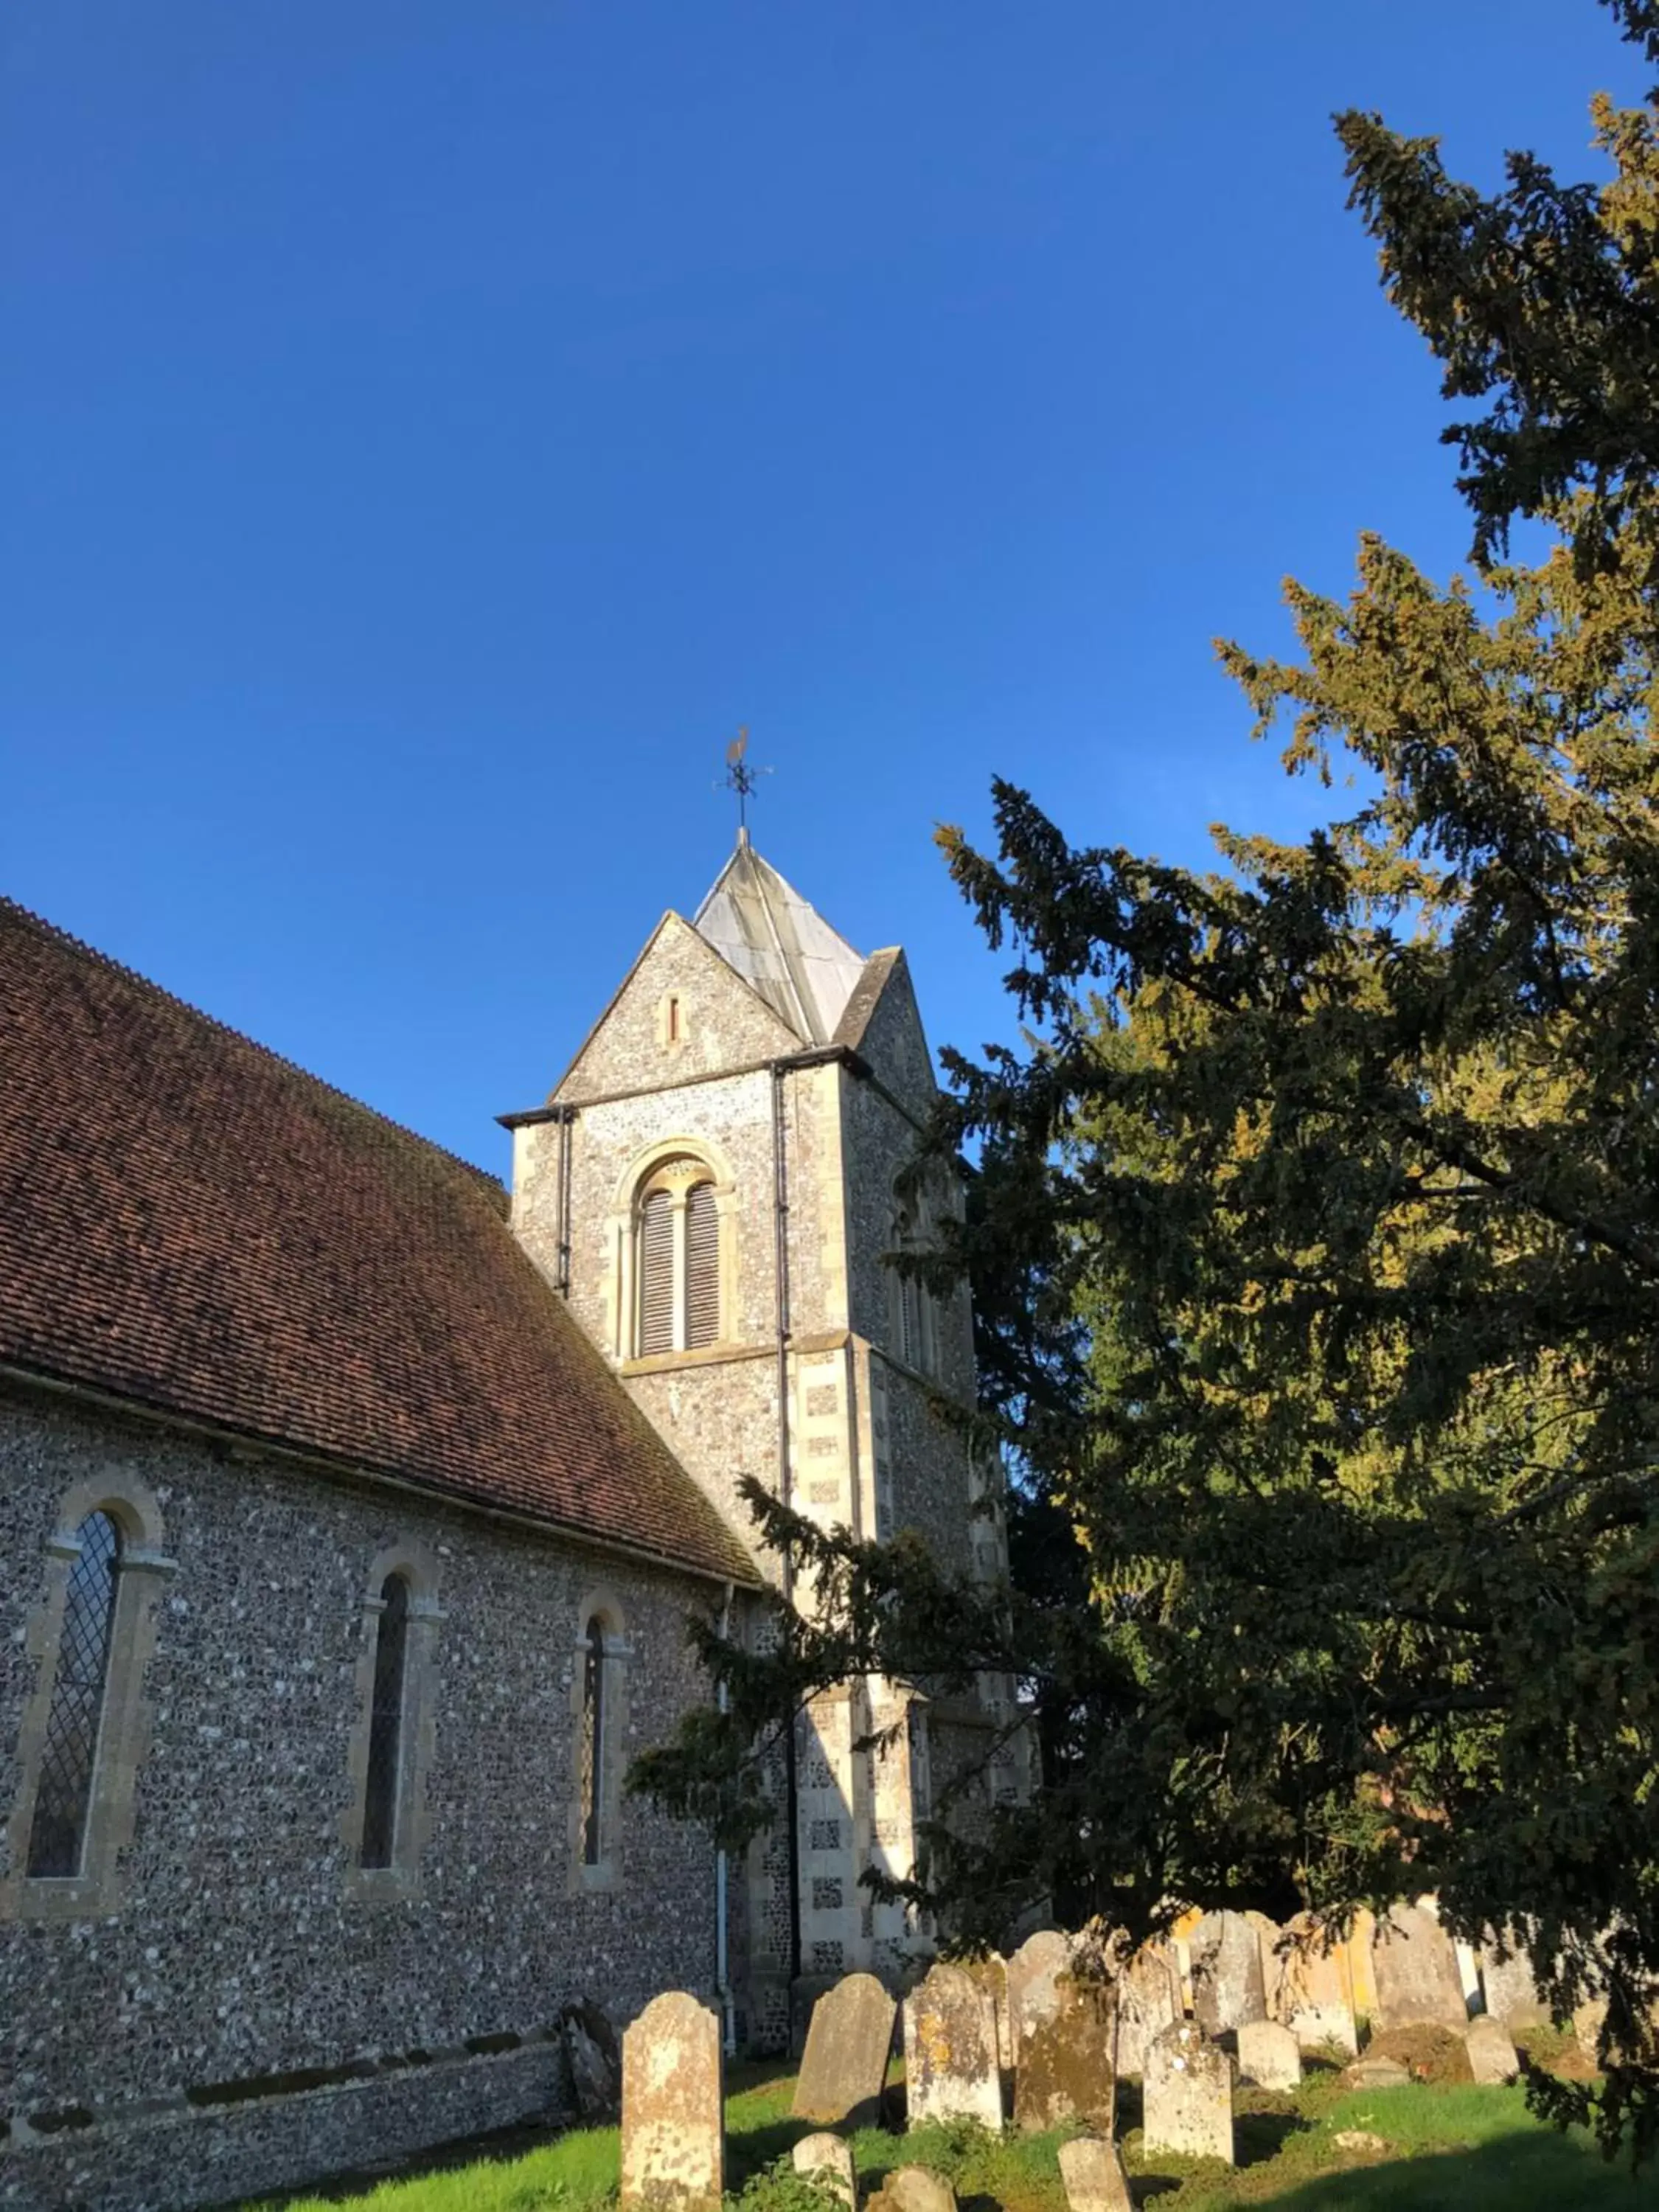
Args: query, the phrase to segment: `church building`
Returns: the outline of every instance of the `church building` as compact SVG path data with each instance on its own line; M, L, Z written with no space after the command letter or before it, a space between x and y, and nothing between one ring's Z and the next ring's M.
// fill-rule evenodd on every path
M666 914L543 1106L513 1113L510 1190L8 902L0 901L0 2206L219 2204L567 2108L562 2008L590 2002L619 2028L663 1988L690 1989L722 2007L732 2049L783 2050L811 1991L855 1966L898 1983L926 1944L901 1907L872 1904L862 1869L910 1870L933 1776L976 1771L992 1794L1015 1788L1002 1685L952 1705L893 1681L850 1682L802 1717L789 1749L790 1811L738 1866L623 1787L629 1763L709 1694L685 1637L694 1612L747 1635L756 1594L787 1568L758 1549L736 1485L752 1474L806 1515L875 1537L917 1528L942 1561L986 1577L1002 1571L996 1470L976 1468L963 1422L975 1388L967 1297L933 1297L890 1255L927 1247L959 1186L908 1176L936 1091L903 953L858 954L742 837L694 918Z

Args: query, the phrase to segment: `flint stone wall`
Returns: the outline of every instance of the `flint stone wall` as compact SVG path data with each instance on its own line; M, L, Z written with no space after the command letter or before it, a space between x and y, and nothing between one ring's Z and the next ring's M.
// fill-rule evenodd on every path
M136 1478L160 1499L170 1558L143 1692L151 1715L115 1912L88 1922L0 1920L0 2098L10 2123L0 2203L190 2206L296 2185L366 2157L380 2158L565 2106L568 2087L556 2026L562 2006L589 1996L624 2021L670 1978L696 1987L712 1972L714 1868L704 1838L628 1800L620 1823L621 1882L613 1892L573 1893L568 1861L574 1771L570 1678L582 1599L603 1585L624 1609L629 1749L661 1737L702 1690L683 1630L687 1611L710 1602L707 1586L368 1485L331 1481L276 1460L20 1395L0 1398L0 1817L16 1801L18 1729L40 1663L27 1638L45 1587L46 1541L73 1485ZM428 1833L414 1895L389 1905L349 1894L349 1742L358 1722L368 1578L377 1554L412 1540L441 1571L428 1690L434 1737L423 1782Z

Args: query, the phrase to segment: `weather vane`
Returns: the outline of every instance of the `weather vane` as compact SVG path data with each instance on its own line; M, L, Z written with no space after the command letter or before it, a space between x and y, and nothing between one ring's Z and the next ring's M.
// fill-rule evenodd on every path
M748 726L742 726L735 739L727 745L726 755L726 770L722 787L735 793L738 798L740 834L746 836L746 806L749 798L755 793L758 776L773 772L769 768L757 768L747 763Z

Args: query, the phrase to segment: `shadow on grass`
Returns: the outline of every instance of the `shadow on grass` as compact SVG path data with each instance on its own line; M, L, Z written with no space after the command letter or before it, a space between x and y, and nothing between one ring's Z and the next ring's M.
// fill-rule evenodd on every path
M1372 2166L1351 2166L1287 2185L1267 2199L1275 2212L1512 2212L1518 2207L1549 2207L1551 2212L1601 2212L1615 2205L1644 2212L1659 2204L1659 2176L1648 2172L1633 2180L1623 2166L1610 2166L1583 2140L1539 2133L1516 2134L1466 2150L1424 2154Z
M1290 2137L1309 2131L1312 2124L1307 2117L1287 2105L1281 2110L1237 2111L1234 2126L1235 2160L1238 2167L1249 2167L1278 2157Z

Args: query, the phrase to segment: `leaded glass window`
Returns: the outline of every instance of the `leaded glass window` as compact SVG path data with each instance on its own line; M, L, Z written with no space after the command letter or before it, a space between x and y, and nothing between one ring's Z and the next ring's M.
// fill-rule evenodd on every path
M596 1616L589 1622L583 1648L583 1685L579 1751L579 1790L583 1817L583 1858L587 1866L599 1865L604 1856L603 1814L605 1736L605 1639L602 1621Z
M363 1832L360 1863L366 1869L391 1867L396 1844L403 1729L409 1596L409 1587L402 1575L388 1575L382 1587L374 1678Z
M120 1531L111 1515L100 1511L87 1516L76 1533L80 1550L70 1571L29 1838L26 1872L30 1878L73 1877L81 1872L98 1746L106 1696L111 1643L121 1553Z

